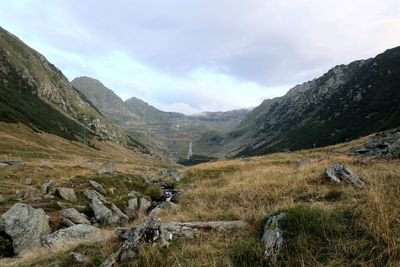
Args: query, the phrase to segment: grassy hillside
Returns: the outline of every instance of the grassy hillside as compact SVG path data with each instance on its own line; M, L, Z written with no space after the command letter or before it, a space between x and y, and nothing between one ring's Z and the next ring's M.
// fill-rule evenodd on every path
M115 266L266 266L260 245L261 229L267 218L273 214L285 211L289 215L282 221L285 243L276 266L396 266L400 264L399 232L400 205L397 200L400 186L400 160L381 161L347 156L342 152L364 140L359 140L354 142L331 147L287 153L279 153L243 160L220 161L183 169L184 180L177 186L186 190L177 209L163 211L160 215L164 222L170 221L244 220L250 224L249 228L234 232L208 233L194 239L174 240L169 248L160 249L156 246L145 247L142 255L136 260ZM97 266L118 247L118 242L111 233L107 232L111 239L99 243L83 244L74 244L69 247L49 253L40 252L26 259L0 261L0 263L15 264L19 266L50 266L57 263L61 266L69 266L73 264L67 251L83 252L88 255L90 262L85 266ZM356 189L347 184L334 184L326 180L323 169L335 162L341 162L350 166L367 184L366 189ZM132 166L121 164L120 168L122 173L130 173ZM60 174L64 172L61 166L56 169ZM80 164L80 172L87 168Z

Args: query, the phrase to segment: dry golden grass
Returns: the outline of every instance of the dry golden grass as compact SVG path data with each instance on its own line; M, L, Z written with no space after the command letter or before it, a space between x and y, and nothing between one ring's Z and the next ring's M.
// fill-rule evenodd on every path
M297 229L286 229L286 233L291 243L286 245L280 256L279 266L400 266L400 203L398 199L400 192L400 160L387 161L364 158L350 157L342 153L350 147L363 142L365 138L353 142L320 149L275 154L252 158L248 161L240 160L220 161L196 166L184 169L185 179L177 186L186 189L178 208L164 211L159 215L164 222L170 221L245 220L250 224L250 228L230 233L208 233L192 240L177 240L172 242L170 248L146 247L139 259L120 266L264 266L260 241L260 229L266 217L277 212L286 211L298 217L300 221L287 221L286 225ZM113 155L118 163L117 167L124 172L140 171L145 172L148 166L163 164L150 159L140 159L139 155L131 156L112 144L102 144L102 152L83 152L82 158L76 155L81 144L74 144L70 151L64 150L67 158L49 162L50 167L43 167L48 163L40 165L42 158L36 159L34 155L23 170L8 168L5 192L13 188L22 187L23 174L30 172L35 175L35 183L39 183L53 175L58 174L60 179L70 179L79 175L91 175L98 166L88 166L83 163L85 159L92 158L99 162ZM366 189L358 190L347 184L335 184L327 181L324 175L325 168L336 161L350 166L367 184ZM117 241L112 239L104 243L74 247L74 251L87 253L92 261L86 266L96 266L118 246ZM30 266L47 266L52 262L59 261L61 266L71 266L72 262L65 251L30 262ZM301 167L296 171L296 163L301 159L306 159ZM310 195L315 201L306 201ZM46 151L51 148L46 148L39 151ZM51 152L42 152L42 156ZM35 133L32 138L37 138Z

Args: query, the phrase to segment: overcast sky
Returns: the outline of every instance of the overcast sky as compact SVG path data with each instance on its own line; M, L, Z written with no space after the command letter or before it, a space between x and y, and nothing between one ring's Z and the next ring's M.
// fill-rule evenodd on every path
M389 48L400 45L400 0L194 0L0 0L0 25L13 33L45 56L61 70L71 80L78 76L90 76L98 79L124 99L136 96L164 110L194 113L257 106L264 99L283 95L293 86L319 76L335 65L373 56Z

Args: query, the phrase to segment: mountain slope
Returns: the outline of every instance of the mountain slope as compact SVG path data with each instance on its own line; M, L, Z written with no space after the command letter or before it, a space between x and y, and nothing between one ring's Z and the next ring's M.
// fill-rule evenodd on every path
M348 65L340 65L335 67L321 77L297 86L290 90L285 96L264 101L261 105L248 114L238 127L230 133L230 143L227 147L239 156L258 155L288 149L293 150L327 145L353 139L400 125L400 47L388 50L372 59L356 61Z
M82 98L81 94L72 87L67 79L60 70L50 63L40 54L25 44L15 36L0 27L0 120L8 122L23 122L32 128L56 134L69 139L79 139L79 134L82 128L81 123L85 124L90 135L96 136L97 138L108 139L120 142L124 139L123 133L119 128L114 126L88 102Z
M194 143L194 148L197 153L208 155L219 152L220 145L216 146L214 140L215 135L222 135L237 126L248 112L246 109L224 112L206 112L201 114L189 116L179 113L162 111L147 103L140 99L133 97L125 101L120 98L110 89L106 87L98 80L88 77L77 77L70 83L88 98L105 116L118 125L124 128L126 132L145 143L164 151L165 156L175 155L175 157L185 157L190 142Z

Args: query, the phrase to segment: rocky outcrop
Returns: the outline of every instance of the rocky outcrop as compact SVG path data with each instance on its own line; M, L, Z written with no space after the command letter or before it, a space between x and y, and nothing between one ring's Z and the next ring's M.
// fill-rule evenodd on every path
M63 217L71 221L76 224L89 224L90 226L90 222L85 214L81 213L79 213L76 209L72 208L68 208L70 209L64 209L60 211Z
M116 206L112 203L106 200L106 198L96 191L87 189L84 193L87 198L91 201L90 205L93 210L95 217L96 221L100 223L115 225L128 221L129 218Z
M151 201L143 197L142 197L140 198L139 199L138 203L139 209L140 211L144 211L148 210L151 206L152 205Z
M264 256L269 264L273 265L276 263L277 257L284 243L283 235L283 231L279 227L279 221L287 215L284 213L280 213L280 214L270 217L264 227L263 235L261 241L263 248L264 252Z
M115 166L115 162L113 160L109 160L100 167L98 171L98 174L102 175L105 174L112 174L114 173L116 169Z
M41 246L41 238L50 232L49 222L48 217L42 209L35 209L28 205L20 203L15 204L5 213L1 217L4 223L4 231L12 238L14 251L17 255L21 255L33 248Z
M77 200L74 189L70 188L58 188L55 190L55 194L61 198L65 200L73 202L77 201Z
M45 247L49 247L60 246L64 245L68 242L73 241L81 241L88 240L95 232L99 230L98 228L85 224L79 224L63 229L61 229L42 238L42 242Z
M358 155L374 157L380 159L400 159L400 128L396 128L383 132L377 133L366 141L363 145L351 148L348 152L351 155Z
M103 187L103 186L95 181L89 181L90 185L97 191L102 194L107 194L107 192Z
M331 181L339 183L343 181L352 184L354 187L359 188L363 188L365 185L363 181L348 167L344 165L340 164L334 164L330 166L325 170L326 175Z

